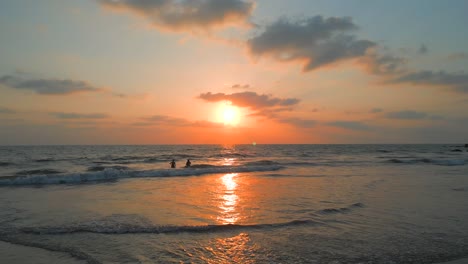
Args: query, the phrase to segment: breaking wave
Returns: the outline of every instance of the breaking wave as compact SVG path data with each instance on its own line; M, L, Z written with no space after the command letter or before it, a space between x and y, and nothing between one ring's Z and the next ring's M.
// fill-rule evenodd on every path
M356 208L360 208L364 207L364 204L360 203L356 203L347 207L337 208L328 208L320 210L319 213L324 214L328 214L343 213L347 213L351 211Z
M439 160L425 158L415 159L402 159L392 158L394 159L389 159L386 161L387 163L404 164L425 164L423 163L444 166L460 166L465 165L467 161L465 160L460 159L456 159L450 160L451 159Z
M103 223L95 222L79 224L69 226L55 227L41 227L21 228L20 231L27 234L50 235L58 235L80 233L114 234L140 234L144 233L159 234L195 233L210 233L244 229L255 229L278 228L302 225L324 225L320 222L311 220L294 220L292 221L279 223L265 224L249 224L245 225L239 224L213 225L185 225L181 226L171 225L162 226L147 224L138 224L112 223Z
M60 172L53 170L37 170L24 172L24 176L20 176L4 177L0 178L0 186L25 185L69 184L77 184L89 182L118 180L124 178L170 177L185 176L196 176L208 174L225 173L253 172L260 171L274 171L284 168L279 165L258 165L256 166L213 166L173 169L139 170L127 170L125 167L121 169L111 168L106 168L101 171L94 171L83 173L71 173L56 175L52 175Z

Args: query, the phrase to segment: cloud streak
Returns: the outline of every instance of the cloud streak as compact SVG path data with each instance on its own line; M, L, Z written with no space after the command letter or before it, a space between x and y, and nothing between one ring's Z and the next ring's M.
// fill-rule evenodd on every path
M60 119L104 119L110 117L109 115L101 113L93 113L89 114L75 113L55 112L50 114Z
M192 121L186 119L173 117L164 115L153 115L155 116L145 117L142 122L137 122L132 125L137 126L161 126L184 127L191 127L212 128L223 127L222 123L211 122L202 120Z
M391 54L381 54L376 51L376 49L371 50L364 56L359 59L359 63L370 73L376 75L391 75L400 74L404 72L404 68L407 63L407 59Z
M357 121L336 121L332 122L328 122L327 125L337 127L351 130L366 131L371 130L371 127L364 123Z
M405 111L390 112L385 114L385 117L392 119L400 119L413 120L424 119L428 117L428 114L423 112L419 112L410 110L403 110Z
M152 24L158 28L173 31L202 31L231 26L246 25L250 24L249 19L255 6L253 2L248 2L240 0L143 0L96 0L103 6L111 9L135 13L150 20Z
M245 85L239 84L235 84L231 86L231 88L236 89L249 89L250 87L250 85L248 84L243 84Z
M418 72L413 72L402 75L395 78L389 81L391 83L410 83L416 85L446 86L452 88L455 92L468 93L468 74L464 73L448 73L444 71L435 72L433 71L420 71Z
M324 66L345 60L364 56L370 48L374 47L378 44L372 41L360 39L349 33L358 28L349 17L333 17L325 18L321 16L315 16L299 21L294 21L283 18L265 27L265 30L258 35L248 40L247 44L250 54L257 57L264 56L268 56L280 61L302 61L304 73L318 68Z
M14 89L23 90L30 90L43 95L63 95L76 93L81 92L92 92L103 91L100 88L93 86L88 83L84 81L80 81L64 79L65 80L55 79L27 79L23 77L9 75L5 75L0 78L0 84Z
M292 125L296 127L305 128L311 128L316 126L317 125L317 121L312 119L306 119L294 117L289 117L291 118L276 118L276 121L283 123Z
M250 92L246 91L248 92L232 93L234 94L216 93L214 94L210 92L200 94L198 98L209 102L230 101L234 105L241 107L247 107L253 109L259 109L271 107L277 107L292 106L298 104L300 100L295 98L288 98L284 99L273 97L269 95L262 94L260 95L254 92Z
M0 106L0 114L11 114L16 113L16 111L9 108L3 107Z

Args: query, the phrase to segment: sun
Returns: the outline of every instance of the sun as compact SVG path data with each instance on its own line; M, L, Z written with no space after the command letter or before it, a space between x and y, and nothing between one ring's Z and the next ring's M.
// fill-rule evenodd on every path
M239 111L237 107L233 106L230 104L226 104L222 107L221 112L222 120L225 125L236 125L239 123L240 119L239 115Z

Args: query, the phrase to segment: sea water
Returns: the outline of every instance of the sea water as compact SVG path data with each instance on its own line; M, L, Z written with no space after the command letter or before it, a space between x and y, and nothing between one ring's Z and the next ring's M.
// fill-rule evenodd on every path
M232 146L210 145L150 145L142 146L0 146L0 263L436 263L468 257L468 152L464 146L450 145L236 145ZM174 158L178 167L171 170L169 162ZM192 167L184 168L186 159L191 159Z

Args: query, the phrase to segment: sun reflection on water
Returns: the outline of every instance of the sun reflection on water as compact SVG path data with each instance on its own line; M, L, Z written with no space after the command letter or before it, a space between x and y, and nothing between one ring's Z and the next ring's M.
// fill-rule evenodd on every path
M220 196L221 200L219 207L221 214L216 219L223 224L232 224L236 223L239 219L239 213L236 209L236 206L239 200L239 198L236 192L237 184L235 178L239 175L236 173L229 173L231 174L226 174L221 177L221 182L223 183L222 190L222 195Z
M224 158L222 162L222 165L225 166L230 166L234 165L234 162L237 161L233 158Z
M231 237L217 239L208 245L204 248L206 252L210 253L208 257L202 257L202 260L209 264L220 263L240 263L247 264L256 263L255 258L255 252L259 249L254 245L253 245L248 234L244 233L240 233L239 235Z

